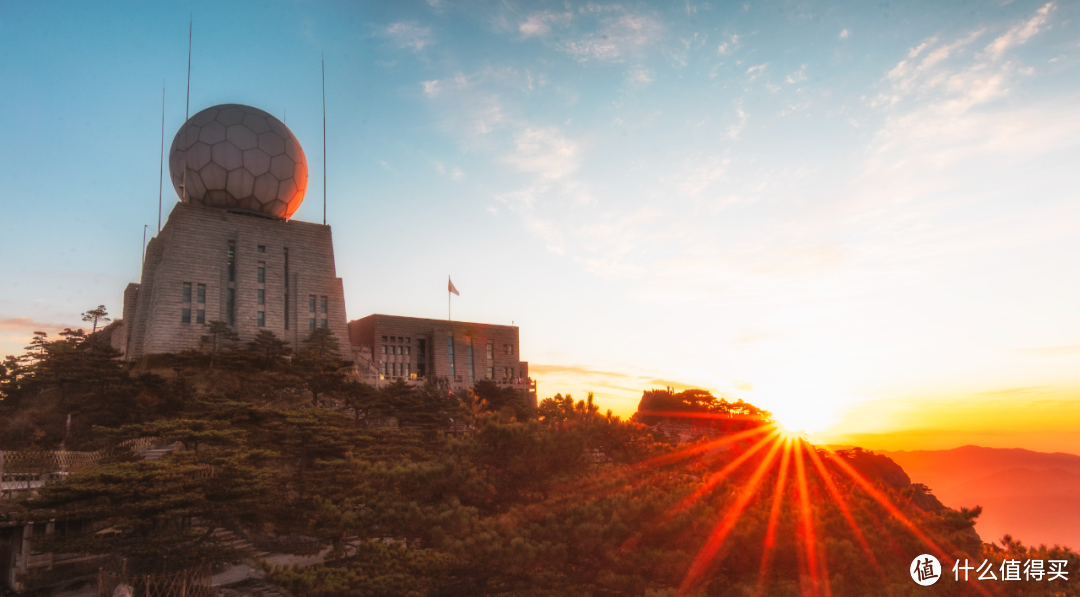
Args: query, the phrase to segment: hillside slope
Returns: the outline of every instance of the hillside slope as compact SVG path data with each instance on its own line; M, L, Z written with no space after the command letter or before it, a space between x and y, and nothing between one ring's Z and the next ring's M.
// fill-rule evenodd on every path
M1006 533L1032 544L1080 545L1080 460L1080 456L1063 453L1043 453L1020 449L1002 449L965 446L951 450L879 451L902 466L914 482L925 484L933 488L934 494L946 505L952 508L981 506L985 509L975 528L986 541L998 540Z

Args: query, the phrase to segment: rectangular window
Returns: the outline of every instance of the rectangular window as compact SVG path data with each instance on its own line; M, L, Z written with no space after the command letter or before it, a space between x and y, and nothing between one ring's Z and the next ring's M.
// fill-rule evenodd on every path
M197 291L196 296L198 304L205 304L206 300L206 286L203 284L199 284L197 287Z
M493 360L494 350L494 346L492 342L488 342L486 345L486 360Z
M322 319L321 322L321 327L324 328L328 328L328 320L326 319Z
M257 248L257 252L260 253L265 253L266 251L266 247L263 245L258 245Z
M487 379L494 379L494 367L487 367L487 373L486 375Z
M407 346L405 347L404 348L404 353L407 357L408 356L410 355L410 348L412 347Z
M316 310L316 297L313 295L309 295L309 312L314 313Z
M234 325L235 303L235 288L228 288L226 291L226 319L227 325L231 327Z
M227 262L228 282L235 282L235 248L234 243L230 242L229 241L227 257Z
M257 327L265 327L265 311L257 311Z
M425 364L421 363L417 363L417 376L422 378L425 374Z
M408 363L403 363L402 366L403 371L402 372L404 377L410 377L411 374L410 369L410 364Z
M196 312L196 323L201 324L205 324L205 310L199 308Z
M287 331L289 328L290 315L289 310L289 296L287 292L284 296L284 327Z
M453 339L452 335L447 337L448 347L449 375L452 377L455 375L454 358L454 350Z
M309 331L314 332L316 329L316 321L314 318L310 318L312 319L309 319Z
M183 308L182 310L181 323L191 323L191 308Z
M386 374L387 376L387 363L382 361L381 366L381 374L385 376Z
M406 337L405 340L406 344L412 343L411 342L411 337Z
M323 313L328 313L328 301L326 297L322 297L320 301L320 312Z
M401 372L401 369L400 364L396 363L392 363L393 369L393 373L395 377L400 376Z
M261 284L265 282L265 266L261 265L257 269L257 282Z
M402 353L402 347L398 346L395 346L394 349L394 354L397 355L401 355Z
M426 339L418 339L418 357L426 357Z
M382 345L381 348L381 353L383 354L387 354L387 347L386 345Z
M257 304L261 305L265 305L265 289L257 289Z
M382 342L386 342L388 341L387 336L382 336Z
M473 349L472 338L466 338L467 360L468 369L467 367L468 383L474 383L474 368Z
M183 283L182 302L187 303L191 302L191 283Z
M509 355L514 355L514 347L511 343L511 345L509 345Z

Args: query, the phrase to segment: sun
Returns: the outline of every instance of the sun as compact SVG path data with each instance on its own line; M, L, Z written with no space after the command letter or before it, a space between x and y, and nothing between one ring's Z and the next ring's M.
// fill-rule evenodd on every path
M790 433L801 434L813 434L827 429L839 421L839 414L828 403L809 402L787 403L775 407L772 411L775 419L780 427Z

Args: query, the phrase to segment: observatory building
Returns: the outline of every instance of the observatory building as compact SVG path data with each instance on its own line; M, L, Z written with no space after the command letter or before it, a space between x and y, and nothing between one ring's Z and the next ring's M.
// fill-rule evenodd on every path
M133 360L145 355L199 348L212 320L224 321L247 343L265 328L296 347L317 327L329 328L340 340L348 337L342 280L336 276L330 226L289 220L304 198L307 182L307 161L293 133L279 120L264 111L241 105L218 105L195 114L178 131L169 152L170 178L181 202L175 206L161 232L147 244L140 284L129 284L124 293L123 317L126 335L126 359Z

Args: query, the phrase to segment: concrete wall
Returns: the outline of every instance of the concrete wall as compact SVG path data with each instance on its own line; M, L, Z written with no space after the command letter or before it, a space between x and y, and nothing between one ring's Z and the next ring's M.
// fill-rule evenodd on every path
M287 341L293 349L298 348L310 332L309 318L319 327L324 320L345 349L348 336L342 281L336 274L330 227L306 222L276 220L195 205L178 203L161 232L148 243L140 285L130 285L125 292L125 314L129 337L127 358L136 359L146 354L165 353L199 348L211 320L227 321L227 292L230 287L235 293L233 330L239 334L241 342L251 341L262 328ZM230 282L228 274L228 253L231 242L235 250L235 278ZM191 302L183 303L183 283L191 283ZM198 303L198 285L205 285L205 303ZM181 322L183 308L191 309L190 323ZM257 281L258 267L265 267L264 283ZM264 312L265 327L257 326L258 311ZM264 305L257 304L258 290L264 290ZM205 311L203 324L197 322L197 310ZM315 297L315 312L308 310L311 296ZM327 313L320 311L323 297L327 300ZM286 280L286 249L288 256L288 276Z

